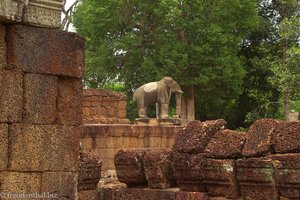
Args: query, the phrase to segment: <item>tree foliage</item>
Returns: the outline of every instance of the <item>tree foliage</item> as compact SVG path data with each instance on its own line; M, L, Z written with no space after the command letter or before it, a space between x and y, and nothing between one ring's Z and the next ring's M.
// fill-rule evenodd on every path
M87 86L98 87L113 80L124 83L128 93L142 84L159 79L164 76L171 76L182 86L194 85L195 89L198 115L202 119L223 117L231 118L237 106L237 98L242 92L242 85L245 72L244 68L245 64L238 53L247 36L257 25L258 20L256 0L231 0L221 1L193 0L188 1L182 0L153 0L149 1L131 0L84 0L77 7L73 19L77 32L86 38L87 57L85 82Z

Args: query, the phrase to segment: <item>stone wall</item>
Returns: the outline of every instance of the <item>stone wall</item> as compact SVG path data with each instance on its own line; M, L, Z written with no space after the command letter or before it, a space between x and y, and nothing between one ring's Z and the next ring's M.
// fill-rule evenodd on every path
M84 40L73 33L63 32L53 28L57 27L60 17L60 11L62 7L62 1L58 0L52 1L38 1L34 3L30 0L28 5L25 1L0 0L0 137L1 142L0 149L1 158L0 165L0 184L1 198L20 199L32 199L39 196L27 196L31 195L47 195L39 197L55 197L55 199L75 199L77 191L77 175L79 164L80 127L82 123L82 112L81 108L82 86L81 79L84 67ZM28 23L41 26L51 26L51 28L43 28L23 25ZM17 22L22 24L6 24L12 22ZM7 196L12 193L18 196ZM53 24L47 24L53 20Z
M202 122L196 121L192 122L178 133L172 151L166 150L141 149L137 150L121 150L115 156L116 169L119 181L126 183L127 188L123 186L117 187L103 186L99 189L98 200L150 200L154 199L175 200L224 200L228 199L273 200L300 199L300 186L299 182L300 172L300 121L288 122L271 119L262 119L257 121L252 125L247 133L225 129L226 122L222 120L217 120Z
M114 162L114 156L120 149L129 148L171 148L174 143L176 135L181 128L180 126L150 126L124 125L120 125L116 124L112 125L102 125L84 125L82 131L81 140L84 151L90 152L94 154L99 156L102 160L102 171L111 170L115 169Z
M126 95L122 93L96 89L85 89L83 92L83 123L86 124L129 124L130 122L126 117Z

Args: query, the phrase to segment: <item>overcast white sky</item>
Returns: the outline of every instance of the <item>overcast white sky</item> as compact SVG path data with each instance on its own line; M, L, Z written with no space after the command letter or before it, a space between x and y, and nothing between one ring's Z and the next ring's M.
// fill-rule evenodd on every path
M66 0L66 10L70 8L69 7L76 1L74 0ZM69 31L74 32L76 31L74 29L71 23L69 30ZM62 19L65 17L62 13Z

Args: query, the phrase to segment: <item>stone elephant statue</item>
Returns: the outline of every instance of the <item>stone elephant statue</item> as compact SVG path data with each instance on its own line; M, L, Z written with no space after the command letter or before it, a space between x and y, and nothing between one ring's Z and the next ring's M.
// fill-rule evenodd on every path
M160 81L147 83L141 86L134 92L133 96L133 100L137 102L138 112L138 117L141 118L147 118L147 107L152 104L158 104L159 117L162 118L168 118L169 103L171 96L172 93L174 93L181 96L182 92L183 93L180 87L176 81L175 81L170 77L163 77ZM176 104L180 103L181 102L176 102Z

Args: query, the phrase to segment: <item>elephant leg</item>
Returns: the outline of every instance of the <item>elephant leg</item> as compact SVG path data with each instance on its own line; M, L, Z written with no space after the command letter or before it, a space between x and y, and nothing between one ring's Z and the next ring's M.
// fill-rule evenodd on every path
M169 117L168 114L169 108L169 104L161 104L161 110L160 108L161 113L160 111L161 117L162 118L168 118Z
M147 107L142 107L144 108L139 108L138 111L138 116L141 118L148 118L147 115Z

